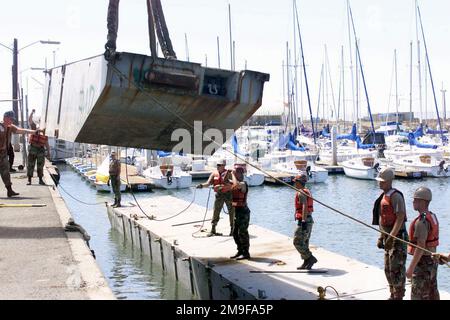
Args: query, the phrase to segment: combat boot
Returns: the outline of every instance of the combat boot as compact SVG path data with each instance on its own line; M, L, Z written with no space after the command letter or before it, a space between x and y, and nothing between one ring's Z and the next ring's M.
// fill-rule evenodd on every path
M7 196L10 197L17 196L20 194L13 191L11 186L10 186L8 187L7 188Z
M305 269L310 270L314 264L318 261L312 254L305 262L306 262Z
M115 205L113 205L113 208L117 208L121 207L121 202L119 199Z
M32 177L28 176L28 181L27 185L31 185L32 183Z
M305 260L304 260L303 264L301 266L297 267L297 270L302 270L306 268L308 259L307 259Z
M43 177L39 177L39 184L42 185L46 185L42 178Z
M110 205L112 206L110 207L114 207L117 203L117 198L114 198L114 203Z
M243 253L243 252L239 250L236 254L230 257L230 259L234 259L242 255Z
M236 258L236 260L241 260L248 259L246 260L250 259L250 255L248 251L244 251L241 255Z
M209 236L213 236L217 234L216 230L216 226L214 225L212 225L211 230L208 235Z

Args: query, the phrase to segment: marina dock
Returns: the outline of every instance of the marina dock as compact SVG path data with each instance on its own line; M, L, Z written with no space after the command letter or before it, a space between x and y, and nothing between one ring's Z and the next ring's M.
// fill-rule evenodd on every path
M125 207L114 209L108 206L107 211L113 228L117 230L142 253L150 256L153 262L160 265L164 270L188 288L200 299L286 299L290 300L305 299L309 300L318 299L318 287L328 288L326 292L326 299L342 299L357 300L361 299L384 300L389 296L389 291L383 270L331 252L319 247L311 246L312 251L319 261L311 272L300 271L296 269L301 263L300 257L292 243L292 238L277 233L255 225L249 226L251 260L236 261L229 258L237 250L232 237L224 236L207 237L207 231L210 227L210 222L201 223L213 216L210 209L205 216L205 208L194 204L181 215L174 216L187 207L189 203L171 196L156 196L138 203L147 215L153 219L148 219L136 205L130 204ZM218 225L218 231L224 235L229 233L228 224L222 219ZM450 294L441 290L441 299L450 299ZM410 285L407 285L406 299L410 298Z
M0 229L1 246L0 255L0 298L5 300L18 299L48 300L53 299L63 300L108 299L116 299L109 287L81 233L77 232L65 232L64 227L71 217L70 213L49 174L50 168L44 170L44 180L48 186L39 185L35 176L31 186L27 186L26 172L20 171L11 174L13 189L21 195L13 198L6 198L6 190L2 189L1 200ZM22 207L27 204L43 205L39 207ZM16 159L22 158L16 153Z

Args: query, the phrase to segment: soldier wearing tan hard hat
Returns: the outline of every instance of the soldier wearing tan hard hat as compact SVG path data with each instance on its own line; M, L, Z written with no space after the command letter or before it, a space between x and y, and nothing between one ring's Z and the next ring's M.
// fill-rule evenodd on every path
M373 220L372 224L380 226L380 230L390 234L390 236L381 233L377 243L377 247L385 250L385 258L384 256L386 278L389 284L390 292L389 300L402 300L405 292L406 276L406 261L407 251L406 244L394 238L395 237L402 239L408 239L405 222L406 222L406 208L403 194L398 190L392 187L392 183L395 177L394 169L386 167L380 171L377 179L380 189L384 191L375 202L373 212Z
M412 245L408 245L408 253L413 256L412 260L406 272L406 276L411 279L411 300L440 300L437 284L437 276L438 262L433 257L439 242L439 223L436 215L429 210L429 205L432 199L432 193L430 189L426 187L420 187L414 192L413 199L413 204L414 210L418 212L418 216L412 221L409 231L410 239L411 243L418 246L418 248ZM426 251L418 249L423 247Z

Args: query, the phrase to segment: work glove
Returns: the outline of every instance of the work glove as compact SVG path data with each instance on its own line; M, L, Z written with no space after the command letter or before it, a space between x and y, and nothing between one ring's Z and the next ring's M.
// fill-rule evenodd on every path
M385 247L383 242L383 238L381 237L380 237L377 242L377 247L380 249L384 249Z
M394 238L390 236L386 239L384 246L385 250L391 250L393 248L394 242Z
M306 221L302 221L301 224L302 231L306 231L307 229L307 222Z
M203 188L203 184L199 184L195 187L198 189L202 189Z
M110 179L108 179L107 184L109 187L110 185Z
M441 254L433 254L433 260L437 263L438 263L442 265L448 263L450 260L450 255L447 257Z

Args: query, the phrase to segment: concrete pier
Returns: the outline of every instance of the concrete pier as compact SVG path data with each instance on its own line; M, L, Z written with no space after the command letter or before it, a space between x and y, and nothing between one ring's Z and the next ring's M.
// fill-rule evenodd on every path
M385 300L389 295L389 291L383 270L314 246L310 249L319 261L314 267L317 273L298 272L296 268L301 264L302 260L292 244L292 238L277 233L255 225L249 226L251 260L236 261L228 258L236 253L236 246L232 237L224 236L207 237L206 231L210 229L210 222L202 223L203 219L211 219L213 210L206 211L203 207L193 204L184 213L176 215L188 207L189 203L171 196L157 196L138 202L146 215L150 216L153 220L146 217L137 206L130 203L128 206L114 209L108 206L107 211L113 228L117 229L130 242L139 250L148 255L168 273L192 291L200 299L290 299L318 299L318 287L327 287L326 299L372 299ZM217 231L225 235L229 235L228 217L223 217L219 223ZM441 291L441 299L450 299L450 294ZM406 299L410 298L410 287L407 285Z
M44 180L48 186L42 186L38 184L38 179L34 177L32 186L27 186L26 172L23 171L11 174L13 189L21 195L17 197L7 199L4 187L0 189L0 203L7 205L14 204L43 204L45 207L0 207L0 300L7 300L24 299L28 300L109 299L115 299L91 252L82 236L79 232L65 232L64 227L71 215L50 176L48 170L44 170ZM17 153L16 159L22 159Z

